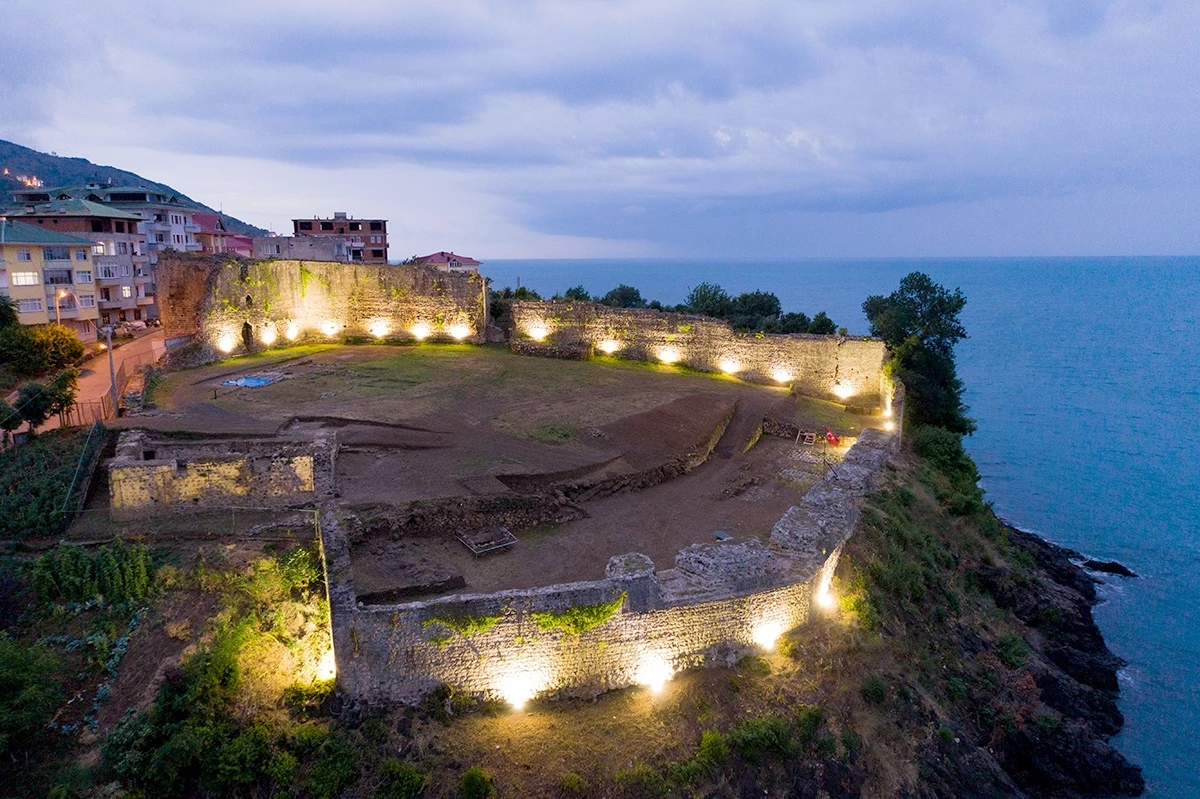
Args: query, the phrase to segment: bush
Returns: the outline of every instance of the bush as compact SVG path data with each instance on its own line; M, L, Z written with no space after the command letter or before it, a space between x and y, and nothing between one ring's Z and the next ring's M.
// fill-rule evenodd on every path
M562 792L574 796L582 796L588 791L588 785L585 779L578 774L573 772L569 772L560 777L559 787Z
M753 764L757 764L766 757L773 757L780 760L785 760L795 756L798 751L791 724L785 719L773 714L750 719L729 731L728 738L729 745L745 759Z
M33 567L33 586L40 599L49 602L82 602L96 598L115 603L143 599L150 591L152 566L147 548L139 543L128 547L118 539L113 544L99 548L94 556L88 556L81 547L63 544L41 556Z
M50 715L61 699L61 692L50 678L59 663L51 652L39 645L28 645L12 640L5 633L0 633L0 755L11 755L14 751L28 747L44 728Z
M1022 637L1013 635L1000 638L997 643L997 654L1001 662L1010 669L1017 669L1024 665L1032 651L1029 645Z
M473 766L463 773L460 784L460 792L463 799L486 799L494 794L495 790L493 778L486 770L479 766Z
M314 767L308 785L308 790L318 799L332 799L344 788L352 783L357 777L358 771L355 747L345 738L335 736L330 738L322 745L319 758Z
M14 449L0 453L0 492L0 539L46 538L57 536L64 530L68 519L63 510L88 433L86 429L68 429L55 430L37 437Z
M384 760L380 770L381 784L375 795L376 799L417 799L424 791L428 783L428 776L413 765L402 763L394 759Z
M707 730L703 733L695 756L689 760L675 764L671 769L671 776L674 781L685 784L691 784L697 781L700 777L717 772L728 762L730 755L729 745L724 735L715 730Z
M631 768L620 771L615 775L614 781L619 795L628 799L652 799L656 797L666 797L670 792L670 786L666 779L657 771L646 763L636 763Z
M864 681L861 688L861 694L864 700L872 704L882 705L886 700L887 696L887 687L883 679L877 675L873 675Z

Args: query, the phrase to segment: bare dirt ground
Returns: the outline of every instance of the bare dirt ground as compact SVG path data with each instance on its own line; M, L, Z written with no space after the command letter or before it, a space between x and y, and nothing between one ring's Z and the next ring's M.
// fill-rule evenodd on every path
M601 577L609 557L634 551L648 554L661 569L672 568L676 551L689 544L716 540L718 532L735 540L765 539L777 520L824 471L822 438L814 448L768 437L746 452L764 416L772 415L820 432L826 424L848 440L826 454L835 461L870 419L852 415L834 403L791 397L786 390L669 367L608 359L583 363L523 357L492 346L368 346L305 347L169 374L155 392L156 411L124 421L129 426L209 434L310 436L327 430L337 433L339 500L349 508L385 505L401 510L416 501L505 496L553 489L565 480L588 482L642 473L683 458L729 422L708 460L689 473L645 489L571 503L573 520L514 529L519 543L502 552L476 558L446 529L435 535L374 534L354 543L353 556L359 594L396 592L411 597L457 591L487 591ZM245 376L271 377L275 382L256 388L227 387L223 382Z

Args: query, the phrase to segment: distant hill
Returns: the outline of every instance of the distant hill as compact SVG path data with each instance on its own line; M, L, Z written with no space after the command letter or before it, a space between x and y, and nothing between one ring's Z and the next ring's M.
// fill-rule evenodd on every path
M11 203L11 192L25 188L17 176L37 177L47 187L52 187L93 182L105 183L110 180L115 184L129 184L142 185L171 193L187 204L199 210L217 213L217 211L188 197L177 189L148 179L134 173L113 167L94 164L86 159L66 157L40 152L8 141L0 140L0 173L7 168L9 175L0 174L0 207ZM233 232L254 236L265 236L269 232L223 213L227 229Z

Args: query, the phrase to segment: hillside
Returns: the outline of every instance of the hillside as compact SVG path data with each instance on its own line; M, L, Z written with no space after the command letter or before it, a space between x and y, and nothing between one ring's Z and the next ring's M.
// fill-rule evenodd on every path
M95 181L143 185L172 193L196 209L216 213L215 209L194 200L172 187L115 167L94 164L86 159L66 157L40 152L8 141L0 140L0 171L7 169L9 174L0 176L1 204L11 199L10 193L23 187L17 176L25 175L36 177L49 187L69 185ZM268 231L225 214L224 218L229 231L254 236L266 236Z

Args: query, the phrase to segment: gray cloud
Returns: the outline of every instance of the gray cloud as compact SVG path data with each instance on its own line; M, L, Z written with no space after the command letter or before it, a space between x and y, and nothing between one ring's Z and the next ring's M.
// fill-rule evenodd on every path
M0 117L0 135L34 145L76 141L208 157L233 156L280 164L280 168L425 168L468 177L469 189L500 200L479 205L511 216L506 222L551 235L639 240L677 249L694 240L698 223L738 240L737 219L762 247L772 235L762 224L818 213L885 219L903 209L938 209L1043 198L1083 210L1089 203L1064 198L1115 191L1175 193L1196 170L1200 68L1193 54L1200 10L1183 0L1133 6L1101 0L1028 0L998 4L967 4L945 0L710 4L655 0L571 3L371 3L348 9L313 3L209 3L200 19L159 3L94 10L62 2L18 3L13 44L0 54L0 102L20 112ZM77 127L84 109L97 109L86 137ZM1177 213L1197 215L1196 202ZM1187 229L1167 219L1163 229Z

